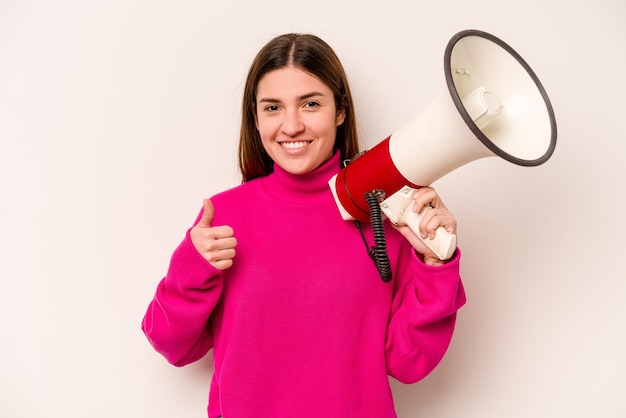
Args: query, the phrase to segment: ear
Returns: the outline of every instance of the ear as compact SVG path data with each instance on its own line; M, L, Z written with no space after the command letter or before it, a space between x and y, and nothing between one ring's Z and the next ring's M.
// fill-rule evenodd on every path
M339 108L336 115L336 126L338 127L342 125L344 123L346 115L345 108Z

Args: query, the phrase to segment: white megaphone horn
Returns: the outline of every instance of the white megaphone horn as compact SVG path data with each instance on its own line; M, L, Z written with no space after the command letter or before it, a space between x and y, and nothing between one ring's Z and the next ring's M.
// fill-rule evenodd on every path
M411 195L414 189L428 185L453 170L469 162L483 157L498 156L510 162L523 166L538 166L550 158L556 146L556 121L550 101L541 83L527 63L510 46L491 34L476 30L464 30L452 37L446 48L444 56L445 86L433 99L429 105L413 119L370 150L357 157L328 182L343 219L368 221L372 215L365 194L378 191L380 207L386 217L395 224L408 226L420 237L418 226L421 215L413 212ZM443 261L451 257L456 247L456 237L440 226L434 240L423 240Z

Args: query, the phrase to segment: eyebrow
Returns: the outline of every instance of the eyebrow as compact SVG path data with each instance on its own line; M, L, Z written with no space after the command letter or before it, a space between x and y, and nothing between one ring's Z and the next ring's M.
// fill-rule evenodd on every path
M320 92L314 91L305 94L296 98L299 101L310 99L310 98L320 96L324 96L324 94ZM260 100L259 98L259 103L277 103L282 102L278 99L272 98L261 98Z

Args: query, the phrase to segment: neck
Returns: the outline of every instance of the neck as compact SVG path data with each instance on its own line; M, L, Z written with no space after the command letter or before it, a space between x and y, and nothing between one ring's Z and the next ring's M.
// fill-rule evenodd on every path
M340 154L337 150L330 159L311 172L303 174L292 174L284 170L276 164L274 164L274 172L265 178L265 182L270 185L272 190L276 190L281 196L288 198L296 198L314 195L325 194L330 192L328 182L332 176L338 172L340 168Z

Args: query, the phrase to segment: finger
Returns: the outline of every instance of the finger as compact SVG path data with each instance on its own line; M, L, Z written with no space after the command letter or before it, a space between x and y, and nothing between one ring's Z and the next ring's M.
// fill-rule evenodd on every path
M420 234L422 238L433 238L433 233L437 226L437 222L435 219L436 214L432 207L428 206L428 207L424 209L422 213L422 217L420 221L419 228Z
M446 208L439 196L436 192L432 187L423 187L418 189L413 193L413 197L414 201L413 209L416 213L420 213L425 207L440 208Z
M236 252L234 248L224 249L226 250L215 251L208 253L205 259L212 265L219 270L223 270L232 266L233 262Z
M206 245L206 251L216 251L232 249L237 246L237 242L236 238L231 234L232 230L228 227L217 227L212 229L212 233L208 238ZM224 231L224 234L220 234L219 230Z
M198 226L207 228L212 226L214 215L214 208L212 202L208 199L203 199L203 213L201 218L199 222L198 221Z
M208 252L206 257L207 261L212 262L223 260L233 259L236 254L236 250L233 248L226 249L221 250Z
M426 211L420 223L420 231L423 237L425 235L432 240L435 236L438 228L442 227L451 233L456 234L456 220L452 214L448 211L443 209L433 209L431 208Z
M436 199L436 194L431 187L423 187L418 189L413 192L414 208L415 212L420 212L424 207L431 206L431 203Z
M211 262L210 263L212 266L219 270L225 270L233 266L233 259L225 259L223 260L219 260Z

